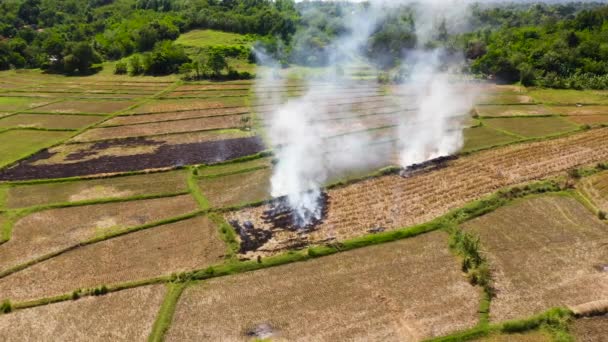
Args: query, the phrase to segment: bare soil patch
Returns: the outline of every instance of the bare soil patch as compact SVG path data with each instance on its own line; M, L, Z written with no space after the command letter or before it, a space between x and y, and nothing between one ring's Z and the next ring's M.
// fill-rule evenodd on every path
M70 115L48 114L18 114L0 120L0 127L4 128L13 127L36 127L52 129L76 129L81 128L102 120L104 117L88 115Z
M177 120L198 118L214 116L229 115L249 114L250 109L247 107L234 107L232 108L209 109L203 110L192 110L166 113L144 114L120 116L114 118L104 123L103 126L114 125L122 125L146 123L155 122Z
M600 317L586 318L577 319L570 327L570 333L575 337L576 341L585 342L601 342L605 341L608 334L608 316L604 316Z
M600 221L581 204L573 198L561 196L544 196L523 200L466 223L464 227L480 236L483 250L488 257L493 273L497 295L492 301L491 320L496 321L524 318L556 306L573 306L608 297L608 272L604 272L597 267L608 260L608 226Z
M10 187L7 192L6 208L18 208L57 203L75 202L114 198L121 198L145 195L156 195L183 192L187 192L186 179L186 171L180 170L128 176L52 183L19 185Z
M577 106L546 106L551 113L571 116L586 115L595 115L608 114L608 106L588 105L581 105Z
M132 227L193 212L198 209L197 204L189 194L181 196L115 203L101 204L46 210L32 214L16 222L13 228L11 239L0 246L0 272L44 255L66 248L95 237L123 230Z
M75 137L73 141L83 142L100 140L105 139L116 139L156 135L172 133L180 133L204 130L212 130L233 128L238 129L244 127L250 120L249 115L232 115L228 116L222 116L181 120L175 121L146 123L120 126L96 128L87 131Z
M235 206L253 202L261 201L270 197L270 178L272 174L272 170L268 168L249 172L218 177L206 178L201 179L198 184L205 197L211 202L212 206L217 207Z
M117 112L125 109L135 104L133 101L89 101L69 100L40 107L35 109L38 112L67 113L82 113L107 114Z
M187 165L206 163L212 164L258 153L265 149L262 140L256 136L196 142L178 143L171 143L170 139L161 138L151 139L121 139L96 143L77 147L78 151L65 155L60 150L50 151L42 151L10 168L0 171L0 180L21 180L47 178L56 178L132 171L176 167ZM51 160L54 156L58 156L56 160ZM191 138L186 134L186 140ZM189 135L194 138L198 135Z
M608 124L608 115L582 115L578 116L573 116L568 118L569 120L581 125L588 125L592 126L603 125Z
M5 315L0 315L0 333L5 341L45 341L51 339L65 341L107 341L111 340L132 341L145 341L152 328L155 319L166 292L165 285L155 285L130 289L97 297L90 297L82 298L76 301L69 301L21 310Z
M448 252L446 235L440 231L393 243L338 254L310 261L209 280L186 289L178 303L172 325L167 335L167 341L226 340L237 341L250 340L262 333L273 340L305 341L366 340L399 341L416 341L472 327L476 323L479 291L467 283L455 258Z
M14 302L28 300L71 292L75 289L97 287L103 284L110 284L145 279L189 270L202 269L220 261L227 249L220 239L217 229L205 216L191 219L135 232L76 249L0 279L0 293Z
M380 227L388 230L420 224L442 215L469 202L490 194L498 189L558 174L571 168L608 159L608 129L598 129L563 138L493 149L448 162L445 167L406 178L396 175L378 177L328 191L329 200L327 217L316 229L305 234L274 227L264 220L264 213L271 209L270 204L225 214L227 219L242 222L251 222L256 229L271 231L273 236L257 253L272 254L292 246L320 243L329 239L343 240L367 234L373 229Z

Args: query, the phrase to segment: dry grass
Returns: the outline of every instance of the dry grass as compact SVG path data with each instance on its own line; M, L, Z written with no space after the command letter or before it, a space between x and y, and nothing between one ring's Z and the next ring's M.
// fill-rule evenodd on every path
M251 340L244 333L260 324L268 324L275 330L271 340L310 341L361 340L414 341L472 327L476 323L478 302L480 297L478 290L467 283L456 260L447 249L446 235L439 231L399 242L352 251L306 262L210 280L186 289L176 309L174 320L167 337L167 341L202 340Z
M518 333L494 335L475 340L473 341L484 342L552 342L553 340L552 336L546 332L542 331L531 331L533 332L522 333Z
M166 172L109 178L84 180L69 182L21 185L12 187L8 189L6 208L17 208L58 203L85 201L114 198L121 198L146 195L154 195L183 192L187 191L185 170Z
M254 160L237 163L232 163L221 165L216 165L203 167L198 169L198 175L203 176L212 176L216 175L236 172L247 169L262 167L271 167L271 158L260 158Z
M103 119L103 117L97 116L73 115L43 114L20 114L5 118L0 120L0 127L4 128L13 127L36 127L52 129L76 129L90 125Z
M549 109L542 105L485 105L483 106L476 106L475 109L478 115L483 116L494 117L511 116L546 115L550 113Z
M173 91L165 96L169 98L183 97L187 98L190 97L196 97L207 98L233 96L249 96L249 90L233 90L227 89L225 90L216 90L194 91Z
M594 126L608 124L608 115L579 115L581 116L576 116L570 117L567 119L581 125L587 125Z
M570 333L575 337L576 341L583 342L605 342L608 335L608 316L604 316L602 317L587 318L577 319L570 327Z
M595 115L608 114L608 106L599 106L591 105L589 106L547 106L547 107L551 114L556 114L572 116L581 115Z
M608 171L585 178L580 182L578 186L581 191L601 210L608 211Z
M73 100L69 100L40 107L35 109L38 112L67 113L85 113L102 114L118 112L127 108L135 104L133 101L95 101Z
M480 236L484 252L488 257L493 273L497 295L492 301L491 318L494 322L526 317L557 306L573 306L608 297L608 273L602 271L598 268L608 260L608 226L602 223L581 204L572 198L561 196L545 196L520 201L489 214L466 223L464 227Z
M119 116L105 122L104 125L123 125L145 123L164 121L188 119L222 115L245 114L249 113L249 107L234 107L232 108L204 109L200 110L193 110L177 112L146 114Z
M240 205L270 198L270 178L273 171L269 168L249 172L219 177L200 179L199 185L204 195L214 207L222 207Z
M196 211L199 207L190 195L183 195L174 197L94 205L46 210L32 214L16 222L14 226L11 239L6 243L0 246L0 270L4 270L33 259L71 246L95 237L122 230L127 228L177 216Z
M241 107L247 105L247 97L226 97L228 98L206 99L157 100L146 103L128 112L131 113L149 113L168 112L201 109L207 109L229 107Z
M79 135L72 140L77 141L93 141L103 139L114 139L155 135L171 133L181 133L194 131L207 130L237 128L242 128L245 124L245 119L250 117L247 115L232 115L230 116L224 116L203 118L179 120L179 121L160 122L146 123L133 125L97 128L89 130Z
M73 301L64 302L27 309L0 316L0 335L3 341L89 341L144 341L150 332L159 308L167 289L162 285L156 285L130 289L97 297L88 297Z
M203 268L220 261L226 249L215 226L205 217L197 217L192 219L139 231L76 249L0 279L0 293L15 302L62 294L78 288L89 288L101 285L145 279L178 272Z
M564 138L519 145L514 145L482 152L450 162L446 168L405 178L393 175L371 179L344 187L333 189L328 192L329 202L327 217L317 230L305 236L312 243L332 238L343 240L367 234L368 230L377 227L383 227L388 230L409 226L425 222L506 186L544 178L563 172L571 168L608 159L608 129L598 129ZM243 221L251 221L257 228L272 229L262 218L263 212L269 209L268 205L254 208L247 208L237 212L227 213L227 218ZM298 235L292 232L277 229L269 243L261 248L260 253L273 253L284 248L289 241Z

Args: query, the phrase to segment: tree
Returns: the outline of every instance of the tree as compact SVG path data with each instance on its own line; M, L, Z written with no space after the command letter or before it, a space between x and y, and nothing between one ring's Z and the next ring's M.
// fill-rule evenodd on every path
M221 71L228 67L228 65L225 58L223 54L217 51L212 50L209 54L208 58L207 63L208 68L212 71L215 77L219 77L221 75Z
M178 72L179 68L182 64L190 62L190 60L181 46L173 44L171 41L163 41L156 44L152 52L146 54L146 62L144 66L146 73L157 75L169 74Z
M138 55L135 55L130 58L129 62L130 66L130 74L133 75L140 75L144 73L144 69L140 59Z
M83 74L90 72L92 64L102 62L99 56L89 43L82 42L72 46L71 53L64 57L63 63L64 67L64 71L68 73L73 73L77 72Z

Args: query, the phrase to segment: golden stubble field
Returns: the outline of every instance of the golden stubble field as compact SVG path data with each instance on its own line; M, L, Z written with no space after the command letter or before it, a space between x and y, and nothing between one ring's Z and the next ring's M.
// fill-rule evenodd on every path
M553 307L561 306L569 307L608 298L608 273L602 270L608 260L608 226L599 220L581 204L573 198L561 196L543 196L529 199L524 199L464 224L465 229L479 235L483 251L488 257L494 280L497 294L493 299L490 314L492 320L497 322L512 319L525 318Z
M205 281L188 287L178 303L167 341L250 340L255 334L249 332L270 327L270 336L258 332L258 337L269 337L274 341L362 340L403 341L415 341L471 327L476 324L480 290L470 285L462 273L457 259L448 251L447 234L439 231L407 240L338 254L320 259Z
M257 229L273 230L273 238L258 250L257 254L267 255L286 249L294 239L312 244L329 239L343 240L368 234L369 230L378 227L388 230L405 227L429 221L469 202L489 194L501 188L555 175L575 167L608 159L608 129L598 129L557 139L499 148L463 157L451 162L444 168L406 178L395 175L378 177L328 191L329 200L327 216L315 230L304 235L274 227L264 221L263 213L271 207L267 205L230 212L225 215L228 220L251 221Z

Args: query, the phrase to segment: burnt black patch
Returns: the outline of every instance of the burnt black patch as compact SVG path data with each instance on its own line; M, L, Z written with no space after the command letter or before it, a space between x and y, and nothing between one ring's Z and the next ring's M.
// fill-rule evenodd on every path
M454 160L458 159L458 156L452 155L450 156L444 156L436 158L420 163L411 165L401 171L400 174L403 177L410 177L416 174L440 169L444 168L448 166L448 162Z

